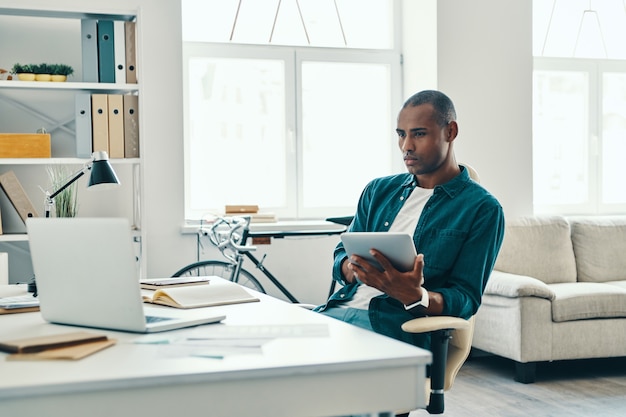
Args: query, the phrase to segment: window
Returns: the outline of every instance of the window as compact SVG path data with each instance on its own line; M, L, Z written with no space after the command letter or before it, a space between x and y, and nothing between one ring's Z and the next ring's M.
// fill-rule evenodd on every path
M226 204L256 204L284 219L322 218L327 216L352 214L363 186L374 177L390 174L402 168L396 150L395 121L401 100L400 53L394 43L397 11L385 0L351 1L226 1L214 2L183 0L185 120L185 214L187 219L198 219L210 213L220 213Z
M558 1L534 0L534 38L533 143L534 206L537 213L583 214L599 214L622 213L626 210L626 188L623 184L620 162L626 150L626 49L622 40L626 34L626 3L611 1Z

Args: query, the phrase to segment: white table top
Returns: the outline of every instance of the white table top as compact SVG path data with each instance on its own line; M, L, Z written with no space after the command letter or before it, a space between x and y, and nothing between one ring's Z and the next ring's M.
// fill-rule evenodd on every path
M190 356L185 349L172 345L136 343L166 339L170 341L203 333L210 325L150 335L144 335L93 329L88 331L104 333L118 341L116 345L78 361L6 361L7 353L0 353L0 415L39 416L93 416L130 415L171 416L183 411L186 416L204 415L217 416L324 416L418 408L424 405L424 386L425 366L432 360L429 352L341 322L261 294L261 302L208 308L213 312L219 311L228 316L222 325L303 325L315 323L328 325L328 337L279 337L266 342L258 353L226 355L223 359ZM73 332L79 328L46 323L38 312L0 316L0 340ZM0 297L24 292L17 286L0 287ZM167 309L182 315L199 315L206 309L183 310Z

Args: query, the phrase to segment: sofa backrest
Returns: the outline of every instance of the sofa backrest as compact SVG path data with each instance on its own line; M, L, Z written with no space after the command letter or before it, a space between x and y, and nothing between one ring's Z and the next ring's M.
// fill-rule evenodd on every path
M577 265L578 275L578 281L593 282L600 282L626 280L626 216L581 216L568 218L571 229L571 237Z
M561 216L530 216L507 220L503 243L494 268L500 271L537 278L547 284L573 282L577 280L576 262L572 245L569 222Z

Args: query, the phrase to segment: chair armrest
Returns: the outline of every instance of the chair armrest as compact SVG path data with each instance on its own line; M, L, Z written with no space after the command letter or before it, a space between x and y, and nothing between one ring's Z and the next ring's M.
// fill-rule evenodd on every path
M424 333L448 329L467 329L470 327L470 323L466 320L461 318L448 316L431 316L427 317L422 317L410 320L402 324L402 330L411 333Z
M555 299L555 294L551 288L546 284L538 279L528 276L520 275L494 270L491 275L487 283L484 293L490 295L497 295L510 298L527 297L536 297L551 300Z

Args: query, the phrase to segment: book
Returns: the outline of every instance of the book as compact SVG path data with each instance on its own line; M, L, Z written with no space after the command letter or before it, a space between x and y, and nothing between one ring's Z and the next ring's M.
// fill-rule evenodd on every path
M258 213L259 209L259 205L225 205L225 212L227 215L238 214L247 214Z
M39 306L33 306L35 307L30 307L8 308L0 307L0 315L11 314L22 313L31 312L35 312L40 310Z
M91 94L92 124L92 145L93 151L104 151L109 152L108 113L108 94Z
M30 353L41 352L45 350L73 346L85 343L107 340L107 336L102 334L96 334L89 332L80 331L76 332L45 336L41 336L4 341L0 341L0 350L11 353Z
M61 334L18 339L6 341L0 341L0 350L11 353L6 360L77 360L113 345L117 342L113 339L109 339L105 334L97 334L89 332L80 331Z
M114 45L115 67L115 82L123 84L126 83L126 49L125 44L126 40L125 31L125 21L116 20L114 23Z
M78 360L116 344L116 339L106 339L59 348L44 350L40 352L28 353L14 353L7 356L7 360L12 361L54 360Z
M150 289L154 290L162 288L171 288L175 287L188 286L208 284L210 281L210 277L177 277L175 278L145 279L140 280L140 284L141 288L146 289Z
M92 122L91 99L91 94L87 93L77 93L75 96L75 123L76 156L79 158L90 158L92 154Z
M111 20L98 20L97 25L97 31L98 37L97 41L98 55L98 67L99 83L115 83L115 63L114 40L114 22Z
M136 21L126 21L125 24L125 28L126 68L126 83L137 83L136 58Z
M97 36L97 21L94 19L81 19L81 42L82 64L82 80L85 82L98 82L98 59Z
M186 286L162 289L156 290L151 296L145 295L143 297L144 302L184 309L214 306L243 303L260 301L259 299L251 294L244 288L236 284L231 283L219 284L211 283L207 285Z
M138 96L136 95L128 94L123 96L124 120L124 158L135 158L139 157L139 124L138 101Z
M123 96L120 94L108 94L108 131L109 137L108 141L109 153L109 158L124 158L124 123L123 100Z
M10 201L18 213L23 222L30 217L38 217L37 213L33 205L15 174L12 170L0 175L0 186L4 191Z
M0 298L0 315L5 314L10 314L28 312L39 311L39 300L30 294L22 295L7 297Z

